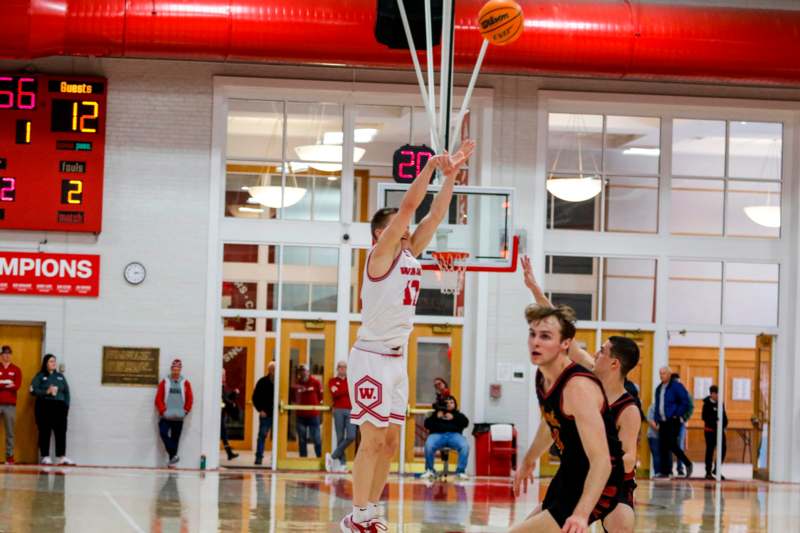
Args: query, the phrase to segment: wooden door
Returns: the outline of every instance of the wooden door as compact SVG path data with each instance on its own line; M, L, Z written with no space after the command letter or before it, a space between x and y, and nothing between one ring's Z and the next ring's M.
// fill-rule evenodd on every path
M17 394L16 420L15 427L15 448L14 455L16 463L38 464L38 430L35 423L34 412L34 398L29 392L29 387L33 378L40 368L43 355L42 350L43 329L42 325L12 325L0 324L0 344L9 345L12 350L11 362L20 368L22 375L22 382ZM0 422L0 453L5 454L5 433L4 424Z
M405 434L405 454L406 470L412 472L422 472L424 468L424 446L428 433L424 426L424 420L430 413L430 409L435 396L433 382L435 378L441 377L448 383L451 394L460 403L462 343L462 326L416 324L410 336L407 353L408 358L407 365L409 377L409 405ZM452 453L449 460L450 470L454 472L458 454Z
M252 450L253 410L251 395L254 385L255 337L224 337L223 350L223 367L226 372L226 389L238 389L236 400L239 411L238 420L229 416L226 427L229 441L232 448L243 450Z
M324 466L324 454L331 451L331 430L332 424L331 407L332 399L326 383L334 374L335 333L336 322L289 320L283 320L281 330L281 365L277 372L279 384L279 419L276 427L278 432L278 451L277 462L278 468L287 468L309 470L321 470ZM309 444L307 457L300 457L295 423L297 410L317 410L320 415L320 430L322 445L321 457L317 458ZM320 382L323 392L323 403L317 406L302 406L292 403L291 388L296 379L296 368L300 363L309 366L312 376Z
M754 430L751 456L753 468L753 475L754 479L769 480L769 447L770 423L771 373L771 365L773 345L773 337L769 335L758 335L756 346L755 375L755 384L753 398L753 411L752 422Z

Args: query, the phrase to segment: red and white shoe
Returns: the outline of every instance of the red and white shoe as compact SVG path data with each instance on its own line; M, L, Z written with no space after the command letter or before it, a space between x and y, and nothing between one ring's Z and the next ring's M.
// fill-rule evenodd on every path
M389 531L385 521L381 519L372 519L364 523L355 523L352 519L352 513L350 513L341 520L340 525L340 529L342 533L379 533L385 531Z

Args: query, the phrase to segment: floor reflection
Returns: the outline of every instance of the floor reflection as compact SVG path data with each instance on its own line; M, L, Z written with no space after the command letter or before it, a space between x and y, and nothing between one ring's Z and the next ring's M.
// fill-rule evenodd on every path
M148 532L240 532L337 531L336 523L350 506L351 488L349 476L308 473L279 473L246 470L214 472L76 468L71 469L15 467L0 469L0 532ZM733 482L718 483L700 481L642 481L637 491L637 531L691 532L781 532L794 530L800 522L800 485ZM426 483L415 479L393 477L385 492L392 531L427 533L489 531L503 531L530 512L546 490L548 479L536 483L529 495L514 500L507 480L478 480L462 483Z

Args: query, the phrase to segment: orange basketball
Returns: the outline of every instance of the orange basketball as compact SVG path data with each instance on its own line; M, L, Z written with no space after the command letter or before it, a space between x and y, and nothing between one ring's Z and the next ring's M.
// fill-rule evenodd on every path
M478 24L482 37L494 45L506 45L518 39L522 33L524 18L522 9L518 3L513 0L489 0L481 9L478 16Z

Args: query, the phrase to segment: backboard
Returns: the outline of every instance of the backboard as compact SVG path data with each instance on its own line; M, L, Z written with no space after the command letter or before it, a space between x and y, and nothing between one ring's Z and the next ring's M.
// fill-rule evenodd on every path
M425 270L438 270L437 263L431 253L445 251L469 253L466 263L466 271L510 272L515 271L519 249L519 237L515 232L513 220L514 188L504 188L469 186L456 186L447 216L438 229L430 244L418 259ZM378 207L398 207L410 184L388 183L378 183ZM440 186L429 186L427 196L417 211L411 226L412 231L428 212L434 195L440 190Z

